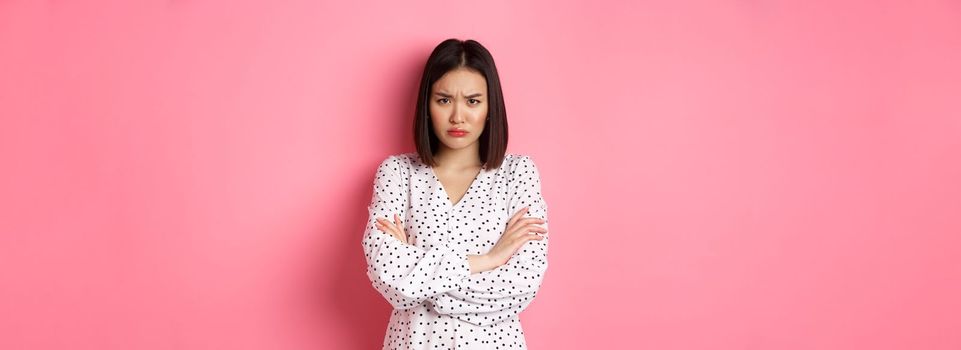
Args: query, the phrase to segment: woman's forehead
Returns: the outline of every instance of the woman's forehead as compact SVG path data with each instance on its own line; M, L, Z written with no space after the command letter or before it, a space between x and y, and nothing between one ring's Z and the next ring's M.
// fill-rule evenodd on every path
M435 82L433 86L435 92L451 94L455 93L466 94L483 92L486 88L486 79L480 74L476 72L464 69L457 69L447 73Z

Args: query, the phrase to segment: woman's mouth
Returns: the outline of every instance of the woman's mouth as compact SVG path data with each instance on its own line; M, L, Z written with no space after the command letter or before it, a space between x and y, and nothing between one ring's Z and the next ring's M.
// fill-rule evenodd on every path
M461 137L465 136L468 132L463 130L448 130L448 134L451 136L456 137Z

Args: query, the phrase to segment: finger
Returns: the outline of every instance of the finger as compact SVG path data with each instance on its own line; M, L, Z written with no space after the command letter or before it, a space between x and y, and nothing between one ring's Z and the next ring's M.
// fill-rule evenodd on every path
M543 223L547 221L538 217L523 217L521 218L520 218L513 223L516 225L525 225L529 223Z
M538 226L532 225L525 226L525 228L528 232L535 232L544 233L548 232L546 228Z
M383 219L379 218L377 220L376 218L376 223L377 227L381 229L383 231L387 232L389 227L388 225Z
M547 222L544 219L536 217L525 217L518 221L518 223L523 225L530 224L539 224Z
M510 245L510 250L515 254L522 248L525 243L532 241L540 241L546 238L536 235L525 235L512 241Z
M388 227L393 227L394 223L385 218L378 218L378 220L383 226Z
M546 234L532 233L528 233L530 234L524 235L525 240L526 239L531 240L540 240L546 238Z
M404 238L398 233L395 231L397 230L392 227L388 227L384 225L381 225L383 231L391 236L396 239L403 242L405 241L405 238Z
M393 236L394 234L391 228L384 224L380 222L377 222L375 225L379 230L385 233L389 234Z
M521 239L521 245L522 245L527 242L532 241L540 241L546 239L546 237L534 234L530 234L532 235L527 235Z
M409 241L408 240L408 237L405 231L403 222L402 221L399 215L400 214L395 214L395 221L396 227L401 236L401 240L405 242Z
M511 219L508 223L507 227L509 229L514 226L519 225L517 224L525 219L524 215L526 214L526 208L525 208L520 211L513 217Z
M508 222L507 226L510 227L519 219L523 216L523 214L527 212L528 208L526 207L515 212Z
M393 224L388 221L384 219L377 219L381 222L380 224L386 232L391 233L391 234L396 236L396 228Z
M524 226L531 225L542 224L546 222L545 220L539 218L533 217L527 217L516 221L513 225L508 227L508 230L513 230L518 229Z
M547 228L539 226L535 224L530 224L526 225L518 225L516 229L506 234L513 237L520 236L535 235L548 232Z
M390 235L395 238L397 238L397 236L395 232L389 228L382 224L378 223L377 224L377 228L382 232Z

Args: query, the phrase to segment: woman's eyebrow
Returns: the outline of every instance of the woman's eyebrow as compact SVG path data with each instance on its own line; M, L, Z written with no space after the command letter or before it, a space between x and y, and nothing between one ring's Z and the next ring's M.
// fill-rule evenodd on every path
M435 92L435 95L437 95L448 98L453 97L452 95L442 92ZM484 95L481 93L474 93L476 94L472 94L464 97L470 98L479 97Z

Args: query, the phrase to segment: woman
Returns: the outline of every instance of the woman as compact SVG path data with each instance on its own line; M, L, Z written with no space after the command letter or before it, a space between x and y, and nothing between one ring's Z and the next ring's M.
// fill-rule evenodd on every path
M518 314L532 302L542 282L547 266L547 206L541 194L539 172L530 156L506 154L507 126L505 105L494 61L487 49L474 40L448 39L439 44L428 58L420 84L414 124L415 152L387 156L376 171L367 227L363 239L368 276L375 288L394 307L382 349L466 349L527 348Z

